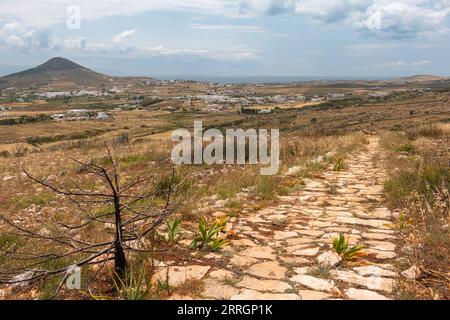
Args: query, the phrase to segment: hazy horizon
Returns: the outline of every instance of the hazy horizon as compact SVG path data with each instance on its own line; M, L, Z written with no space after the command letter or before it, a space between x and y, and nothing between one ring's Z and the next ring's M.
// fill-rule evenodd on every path
M393 2L382 0L329 1L297 0L175 0L168 1L156 0L147 1L125 0L121 2L101 0L96 1L74 0L69 3L52 0L41 0L30 3L23 0L0 0L0 65L34 66L45 62L49 57L62 56L95 70L108 70L116 74L158 76L156 75L259 76L274 75L278 76L375 77L400 77L421 74L449 75L450 36L450 3L445 0L400 0Z

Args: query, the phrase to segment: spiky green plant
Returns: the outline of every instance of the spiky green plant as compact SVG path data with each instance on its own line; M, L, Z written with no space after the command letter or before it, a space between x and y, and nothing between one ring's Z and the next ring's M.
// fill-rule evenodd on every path
M354 258L356 254L360 252L363 248L363 246L361 245L356 245L349 248L349 244L344 235L340 233L339 237L334 239L333 242L333 249L345 260L350 260Z
M223 238L219 237L219 233L225 228L227 221L225 220L216 222L210 226L203 217L199 223L198 233L191 243L191 247L194 248L202 249L206 247L214 251L216 251L223 247L228 242Z
M166 242L171 243L175 243L179 241L181 237L182 233L181 232L181 220L182 219L178 218L176 219L170 220L166 222L167 227L168 229L168 233L166 238L165 239Z
M345 169L346 165L345 166L345 161L344 157L340 156L338 156L334 159L333 170L336 171L340 171L344 169Z
M146 300L150 297L151 287L151 283L147 278L145 272L145 268L142 268L140 272L136 276L131 267L127 273L125 279L122 279L115 274L111 274L112 279L120 300Z

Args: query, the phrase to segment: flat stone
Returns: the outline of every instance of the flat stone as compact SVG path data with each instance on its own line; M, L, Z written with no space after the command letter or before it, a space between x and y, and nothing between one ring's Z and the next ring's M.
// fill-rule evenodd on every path
M265 262L253 265L249 268L247 272L255 276L270 279L283 279L287 270L287 268L280 266L277 262L273 261L269 262Z
M312 289L321 291L332 292L336 290L335 286L334 285L334 281L330 280L327 280L314 277L307 275L296 275L291 278L290 277L290 281L298 283L304 286Z
M239 294L240 290L234 287L227 285L221 283L215 280L209 279L208 279L204 281L204 290L202 294L205 298L208 298L222 300L228 300L233 296Z
M296 232L292 231L275 231L274 234L274 239L277 240L282 240L290 238L297 237L298 235Z
M287 218L285 215L277 214L273 214L275 215L270 215L266 217L268 221L275 223L282 223L286 222Z
M378 241L373 240L365 242L373 249L381 251L395 251L396 246L394 243L383 241Z
M320 264L327 265L331 268L335 266L339 263L341 262L342 258L336 252L330 251L326 251L317 257L317 262Z
M365 232L361 234L363 235L362 236L367 239L376 240L381 240L396 239L396 237L392 235L381 233L369 233Z
M324 300L330 298L330 295L326 293L318 291L308 290L299 290L298 292L301 297L302 300Z
M392 291L396 282L392 279L385 278L373 276L369 277L364 277L350 271L335 270L331 271L333 277L339 280L345 282L356 285L364 286L371 290L383 291L388 292L392 292Z
M236 246L244 246L253 247L257 245L254 242L249 239L240 239L238 240L231 240L230 243L231 245Z
M152 278L154 282L159 280L164 281L168 280L169 284L173 286L177 286L182 284L188 280L201 280L207 273L211 267L209 266L188 266L184 267L169 267L168 278L167 277L167 267L157 272Z
M294 272L299 275L304 275L308 274L311 268L309 267L296 267L295 269L294 267Z
M234 265L240 267L247 267L252 265L258 262L258 260L254 258L250 257L246 257L238 255L234 255L230 262Z
M272 293L262 293L257 291L251 290L244 290L239 294L230 298L230 300L300 300L300 296L299 296L295 294L286 294L278 293L280 294Z
M281 293L292 288L288 283L276 280L261 280L247 276L244 276L243 280L239 282L236 286L248 289L265 292L264 291Z
M376 258L381 260L392 259L396 257L397 256L395 252L389 251L383 251L377 250L370 248L366 248L368 249L364 249L364 252L370 255L374 255Z
M365 219L356 218L352 217L334 217L332 221L340 223L350 224L374 227L377 228L388 227L392 226L392 222L385 220Z
M324 233L324 231L318 230L296 230L299 234L314 237L321 237Z
M308 244L313 243L318 240L314 239L308 238L289 238L291 239L286 239L285 242L286 242L288 246L293 246L303 244Z
M284 263L290 265L295 265L310 264L311 262L311 261L305 258L301 257L296 257L282 256L278 258Z
M361 289L350 288L345 290L345 293L348 298L354 300L389 300L388 298L380 294L373 291L372 291Z
M236 274L230 271L224 269L221 269L217 270L210 272L209 277L218 280L232 279L236 278Z
M303 256L315 256L319 251L320 250L319 247L314 247L316 248L311 248L303 249L292 252L292 255Z
M251 216L253 217L249 217L246 219L248 222L257 223L262 223L267 221L263 220L260 216Z
M392 271L388 270L375 266L364 266L360 267L356 267L352 269L357 272L359 275L364 276L372 276L393 277L398 277L397 273Z
M321 227L319 228L335 226L338 225L330 221L325 221L316 220L309 222L309 224L312 227Z
M412 267L406 270L401 273L402 275L403 276L408 279L413 280L420 276L421 272L419 268L416 266L412 266Z
M255 258L260 259L264 259L275 260L276 258L275 254L273 253L273 249L269 247L262 247L258 246L260 247L254 247L248 248L240 253L240 255L247 257Z

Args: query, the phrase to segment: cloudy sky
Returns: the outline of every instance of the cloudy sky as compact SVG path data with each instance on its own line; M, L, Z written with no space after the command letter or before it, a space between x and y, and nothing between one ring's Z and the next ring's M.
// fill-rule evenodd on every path
M450 75L450 0L196 0L0 0L0 71L39 64L53 56L63 56L100 71L115 74L143 75L280 76L398 76L418 74Z

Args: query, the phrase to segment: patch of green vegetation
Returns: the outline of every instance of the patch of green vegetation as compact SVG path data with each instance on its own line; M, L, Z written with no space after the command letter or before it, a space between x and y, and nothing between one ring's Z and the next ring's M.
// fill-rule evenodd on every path
M221 231L225 228L227 221L228 220L224 220L216 222L211 225L208 224L206 220L202 218L199 223L198 231L197 235L193 240L190 246L193 248L203 249L206 248L211 250L216 251L220 250L223 246L227 244L226 239L220 237L219 235Z
M150 151L143 154L131 154L126 156L119 159L121 164L126 167L128 167L134 165L145 163L149 163L156 160L157 158L156 154Z
M334 157L333 157L332 161L333 165L333 170L336 171L340 171L346 168L345 159L342 155L338 155Z
M16 235L10 234L0 234L0 252L12 248L18 248L24 245L24 243L23 239Z
M7 126L23 124L34 123L46 121L50 121L52 120L51 116L47 115L38 115L36 116L23 116L16 118L1 119L0 122L0 126L4 125Z
M231 199L226 203L226 207L233 209L237 209L242 207L242 202L240 200L236 199Z
M145 300L149 300L151 293L151 287L152 287L150 279L145 273L145 268L141 268L140 272L135 273L131 267L126 273L125 279L121 279L120 277L115 274L112 274L111 277L115 287L120 300L134 301Z
M160 238L161 238L168 243L172 244L178 242L180 239L182 235L181 228L181 219L177 218L177 219L168 220L166 223L167 229L167 235L166 237L160 236Z
M318 264L308 269L308 275L313 276L318 278L327 279L331 277L329 265L325 264Z
M408 143L403 145L402 145L397 148L397 151L400 152L404 152L409 153L411 154L416 152L416 148L410 143Z
M112 129L105 129L101 130L100 129L96 130L88 130L84 132L60 135L49 136L33 137L28 137L26 142L32 145L37 146L48 143L71 140L82 140L90 138L101 135L108 132L113 131Z
M11 154L7 151L1 151L0 153L0 157L4 158L8 158L10 155Z
M279 178L274 176L261 176L258 180L255 189L257 194L264 200L275 200L278 195L287 195L289 191L287 187L283 186Z
M63 277L61 276L46 279L40 283L39 288L39 300L48 300L54 298L55 293ZM70 265L69 261L62 259L51 259L39 266L44 270L52 271L62 269Z
M339 237L333 240L333 248L337 254L338 253L344 260L350 260L354 258L363 248L363 246L361 245L357 245L350 247L348 242L343 234L340 234Z
M402 171L397 174L392 176L384 185L384 191L386 199L391 206L398 208L405 206L408 199L415 192L421 195L428 196L435 190L443 185L450 191L450 170L445 168L444 168L430 164L419 167L415 170L408 170Z
M15 199L14 202L18 208L23 209L29 208L31 205L35 205L39 207L44 207L48 202L52 200L52 196L48 195L32 195L30 196L23 196Z

